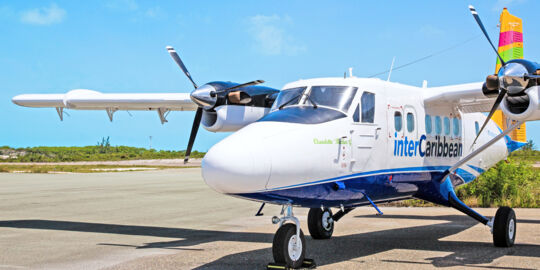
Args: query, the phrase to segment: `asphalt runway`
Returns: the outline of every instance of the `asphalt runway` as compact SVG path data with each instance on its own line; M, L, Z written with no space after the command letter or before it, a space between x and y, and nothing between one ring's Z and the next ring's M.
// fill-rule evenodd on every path
M262 269L272 260L271 243L277 226L270 223L271 216L279 214L279 206L266 206L263 217L254 217L260 204L218 194L205 185L198 168L153 171L79 174L0 174L0 269ZM540 209L518 209L517 244L512 248L494 248L489 230L472 219L451 208L381 208L385 215L376 217L374 209L363 207L355 210L338 222L332 239L314 241L309 236L306 223L307 210L299 209L294 212L301 221L307 244L307 257L315 259L319 269L425 269L437 267L451 268L504 269L540 269ZM492 216L497 209L477 209L483 214Z

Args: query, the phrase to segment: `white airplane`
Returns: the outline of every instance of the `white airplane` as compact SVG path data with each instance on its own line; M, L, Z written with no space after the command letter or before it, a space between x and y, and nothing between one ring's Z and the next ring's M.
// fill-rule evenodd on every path
M461 202L454 191L457 186L470 182L522 145L506 136L524 121L540 120L539 79L540 64L521 59L506 61L498 54L502 67L497 75L489 75L485 82L428 88L411 86L369 78L318 78L287 83L281 91L256 85L264 81L244 83L211 82L198 87L172 46L166 48L196 89L190 94L106 94L88 90L72 90L66 94L20 95L13 98L15 104L28 107L56 107L61 120L63 109L88 110L106 110L111 121L116 110L156 110L162 123L166 122L166 114L170 111L197 110L186 153L188 159L199 125L212 132L237 131L212 147L202 160L202 174L206 183L218 192L245 199L257 201L267 203L283 205L281 217L273 217L272 222L279 225L273 241L273 255L276 262L289 267L298 267L304 262L306 245L299 221L293 214L293 206L310 208L307 225L313 239L329 239L337 221L357 206L372 205L381 214L375 203L417 198L454 208L470 216L491 229L495 247L511 247L514 243L516 232L516 216L510 207L500 207L493 218L485 217ZM499 105L504 113L516 122L503 132L490 118ZM470 10L491 45L495 50L475 10L471 5ZM490 111L488 117L481 113ZM339 209L334 214L330 208Z

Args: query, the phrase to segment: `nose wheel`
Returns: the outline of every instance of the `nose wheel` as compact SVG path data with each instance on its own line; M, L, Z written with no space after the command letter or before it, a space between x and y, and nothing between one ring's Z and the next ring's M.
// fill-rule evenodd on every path
M299 238L296 234L296 224L287 223L280 227L276 233L274 237L272 249L275 262L279 264L284 264L288 267L293 268L298 268L303 265L305 254L305 238L303 233L300 229L300 234Z
M320 208L310 208L308 215L308 227L310 234L313 239L328 239L332 236L334 228L334 221L332 217L333 216L331 210L327 208L322 209Z
M315 267L314 261L309 259L305 259L306 247L305 237L300 227L300 222L293 214L291 205L287 205L283 207L281 214L284 215L280 218L274 216L272 219L272 223L281 225L280 226L275 235L273 241L272 250L275 263L270 263L266 269L286 269L290 268L294 269L302 267L303 268L311 268Z

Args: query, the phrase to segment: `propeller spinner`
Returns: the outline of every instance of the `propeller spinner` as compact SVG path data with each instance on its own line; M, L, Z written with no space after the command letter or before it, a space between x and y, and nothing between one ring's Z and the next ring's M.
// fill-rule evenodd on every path
M246 104L251 102L251 97L246 93L238 89L245 87L259 84L265 82L262 80L257 80L237 85L223 89L217 89L210 84L205 84L199 87L194 81L189 72L176 51L172 46L165 47L173 59L182 70L187 77L194 86L194 90L191 92L190 97L198 106L193 123L184 159L184 163L188 162L196 136L199 128L203 113L203 110L211 110L216 106L218 99L218 95L224 95L231 103L240 104Z

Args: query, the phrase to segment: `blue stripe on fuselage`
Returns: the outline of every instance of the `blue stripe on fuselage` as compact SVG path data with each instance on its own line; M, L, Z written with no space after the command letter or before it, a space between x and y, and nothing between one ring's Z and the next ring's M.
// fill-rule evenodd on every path
M394 169L389 169L366 172L298 184L251 193L234 194L230 195L261 201L280 204L289 203L304 207L319 207L323 205L328 207L349 206L356 206L369 204L363 193L369 195L373 200L378 202L398 200L416 197L443 205L448 205L447 194L441 194L439 182L445 174L445 170L451 166L425 166ZM464 181L460 183L467 183L475 179L474 175L462 169L458 169L455 174ZM335 182L340 182L341 188L336 190Z

